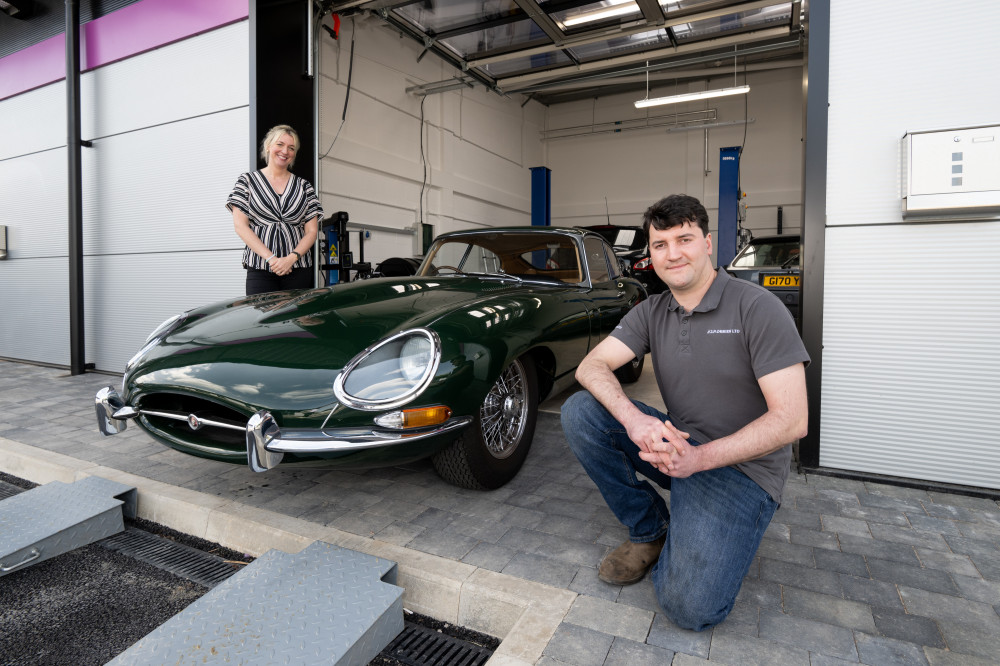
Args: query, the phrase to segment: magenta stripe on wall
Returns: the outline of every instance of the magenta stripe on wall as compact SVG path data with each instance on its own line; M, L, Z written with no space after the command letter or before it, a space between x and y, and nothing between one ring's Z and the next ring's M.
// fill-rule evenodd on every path
M249 13L249 0L143 0L84 24L81 39L81 70L86 71L247 17ZM0 100L8 97L65 78L65 34L60 34L4 58L0 59Z

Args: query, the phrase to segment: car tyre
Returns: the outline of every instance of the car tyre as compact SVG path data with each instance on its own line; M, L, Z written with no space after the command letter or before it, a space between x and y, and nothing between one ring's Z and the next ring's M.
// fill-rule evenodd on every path
M433 456L432 463L438 474L448 482L463 488L482 490L499 488L512 479L520 469L530 449L537 420L538 396L537 372L531 357L523 357L513 361L501 374L486 397L473 422L453 443Z
M645 354L643 356L636 358L615 370L614 373L619 382L623 384L628 384L635 383L640 377L644 366Z

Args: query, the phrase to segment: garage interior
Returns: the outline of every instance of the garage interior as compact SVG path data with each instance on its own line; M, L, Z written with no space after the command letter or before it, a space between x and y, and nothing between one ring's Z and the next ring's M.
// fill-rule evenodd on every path
M297 172L315 182L327 212L348 211L351 231L367 231L366 260L420 255L427 232L532 223L531 168L545 168L551 174L551 225L634 224L652 200L674 191L702 199L718 232L720 150L740 146L738 225L755 235L803 234L802 332L814 360L810 370L811 427L800 457L808 468L984 493L1000 489L1000 458L990 426L999 399L997 353L989 343L999 307L986 287L996 275L990 251L999 244L995 209L972 220L946 215L904 219L900 205L900 140L908 131L994 125L995 92L981 86L983 66L970 58L976 44L995 49L981 25L998 10L985 1L944 10L926 1L921 12L854 2L577 2L219 2L189 33L172 36L143 23L166 5L157 1L77 4L87 33L80 68L82 351L73 354L68 259L67 96L64 74L44 75L26 63L65 31L64 3L20 1L10 7L32 7L28 16L0 15L1 112L16 128L0 151L0 180L21 185L2 189L7 258L0 265L7 315L0 324L0 358L116 372L156 324L177 311L241 293L240 246L221 204L237 173L256 166L256 139L271 124L290 121L306 138ZM749 85L748 93L638 109L636 101ZM115 30L140 37L132 53L105 54L96 46ZM925 424L929 413L959 442L941 460L939 438ZM940 271L971 287L956 293L931 276ZM951 317L927 316L934 302L947 302ZM888 27L878 40L863 38L879 20ZM173 3L192 17L198 3ZM928 272L928 248L934 248L934 270ZM942 44L933 54L920 45Z

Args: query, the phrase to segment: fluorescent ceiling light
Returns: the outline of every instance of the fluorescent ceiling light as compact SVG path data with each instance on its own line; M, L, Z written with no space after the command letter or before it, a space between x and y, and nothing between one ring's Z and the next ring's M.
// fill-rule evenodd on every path
M636 2L629 0L623 2L620 0L618 3L593 11L582 13L562 21L563 27L570 27L581 24L632 13L638 10Z
M750 89L749 85L691 93L658 98L637 100L634 104L636 108L644 108L653 106L685 102L724 96L742 94L748 93Z

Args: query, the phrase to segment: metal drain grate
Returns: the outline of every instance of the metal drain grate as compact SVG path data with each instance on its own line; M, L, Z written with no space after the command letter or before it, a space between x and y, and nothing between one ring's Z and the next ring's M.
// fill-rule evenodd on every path
M0 500L11 497L24 491L24 489L0 480Z
M98 542L104 547L131 557L210 588L215 586L234 574L238 569L218 556L183 545L162 537L128 526L124 531Z
M383 657L394 660L407 666L482 666L492 655L492 651L487 648L469 643L427 627L406 622L403 631L380 653Z

